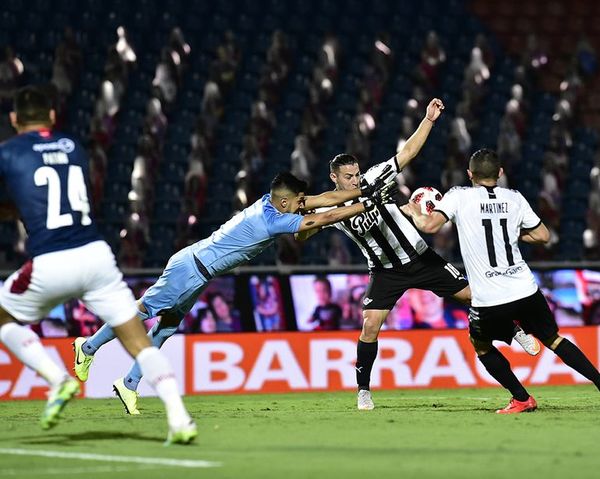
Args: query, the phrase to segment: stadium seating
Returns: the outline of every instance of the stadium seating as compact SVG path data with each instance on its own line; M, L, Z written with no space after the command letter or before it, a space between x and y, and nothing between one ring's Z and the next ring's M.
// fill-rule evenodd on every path
M100 182L102 198L96 209L103 233L117 251L121 246L136 208L131 199L133 166L143 134L148 101L157 94L152 80L173 28L180 27L191 48L172 103L163 107L167 120L166 133L157 150L157 170L143 178L151 194L141 217L149 234L139 266L161 267L176 248L206 236L232 214L244 137L252 127L251 105L259 100L273 32L280 29L285 35L291 58L288 75L273 88L274 99L269 104L275 121L263 145L264 165L253 180L256 197L267 191L270 178L279 170L289 169L296 136L302 134L326 35L332 35L339 43L340 59L329 96L318 105L324 119L324 130L311 145L318 160L311 171L313 192L329 188L328 160L348 147L354 122L364 105L360 92L369 88L369 72L377 68L375 41L389 34L389 75L371 112L375 126L366 139L368 155L360 160L366 167L393 155L402 133L402 118L410 114L408 103L423 91L426 99L436 96L443 98L447 108L435 131L412 168L415 177L408 186L430 185L442 188L442 172L451 164L447 158L453 120L466 97L465 75L473 49L484 36L493 62L474 111L477 122L470 132L472 149L497 146L513 84L523 84L524 124L519 155L508 171L509 186L518 187L536 208L545 183L540 175L552 146L556 113L560 113L561 83L567 78L581 30L597 45L600 34L598 5L590 12L585 2L553 2L508 0L497 4L476 0L467 5L458 0L428 2L384 0L373 4L352 0L340 11L336 2L277 0L215 3L172 1L166 11L159 0L143 0L143 6L112 0L105 2L60 0L50 3L39 0L27 3L8 0L0 16L0 41L12 46L25 65L25 81L42 82L51 79L55 52L66 27L72 27L83 56L79 80L66 102L65 128L88 144L94 130L93 119L110 55L106 52L117 42L116 28L123 26L137 58L128 71L124 90L105 149L108 162ZM600 125L600 97L594 91L598 76L586 77L576 102L577 110L564 131L572 137L559 195L557 233L562 241L551 253L553 259L580 259L583 253L582 234L586 226L586 200L591 188L589 175L599 146L594 127ZM231 88L221 90L223 115L219 116L212 145L205 204L211 205L190 221L185 202L191 139L202 113L205 86L211 78L211 69L228 29L234 33L241 57ZM446 56L433 85L425 85L417 73L428 32L435 31ZM533 31L538 36L540 49L549 52L549 65L531 81L519 77L520 54ZM301 262L316 264L325 262L329 235L321 235L304 246ZM2 240L9 244L14 228L2 223ZM274 262L273 254L257 258L258 263ZM362 262L359 252L352 247L353 261Z

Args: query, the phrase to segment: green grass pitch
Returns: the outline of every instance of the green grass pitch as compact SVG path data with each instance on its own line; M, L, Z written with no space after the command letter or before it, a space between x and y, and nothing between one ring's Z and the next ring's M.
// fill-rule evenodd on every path
M87 479L106 477L113 479L256 478L494 478L532 477L549 478L598 478L600 473L600 396L593 386L529 388L540 406L537 412L511 416L495 415L493 411L507 403L508 395L500 388L446 390L374 391L376 410L356 411L354 393L306 393L279 395L215 396L188 396L185 401L199 425L200 435L195 445L163 447L166 425L160 401L143 397L140 401L142 416L126 417L117 400L76 400L66 408L64 420L52 431L40 431L37 421L43 405L40 401L0 402L0 452L0 478L77 477ZM173 466L6 454L8 449L179 459L205 460L221 463L221 467L196 469Z

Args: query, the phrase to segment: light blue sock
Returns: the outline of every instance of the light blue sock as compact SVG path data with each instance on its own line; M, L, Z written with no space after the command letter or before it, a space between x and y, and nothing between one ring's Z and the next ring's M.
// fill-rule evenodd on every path
M87 355L94 355L101 346L112 340L116 338L116 335L111 327L106 324L104 324L94 335L87 339L82 346L83 352ZM148 319L148 314L138 311L138 317L143 321Z
M112 328L105 323L95 334L86 340L82 347L83 352L87 355L94 355L100 347L115 338L116 336Z
M151 340L153 346L160 348L168 338L172 336L177 331L178 326L161 327L161 323L158 322L149 330L148 335ZM127 388L133 391L136 391L142 376L141 369L136 361L124 379L124 383Z

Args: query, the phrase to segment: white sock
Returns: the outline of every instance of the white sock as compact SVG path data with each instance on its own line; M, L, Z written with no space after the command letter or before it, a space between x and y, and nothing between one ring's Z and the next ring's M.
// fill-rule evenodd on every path
M183 403L179 393L178 386L174 373L166 356L155 347L147 347L139 353L136 359L141 369L143 375L155 390L165 405L169 425L173 427L179 427L188 424L191 419Z
M62 364L58 365L53 361L45 350L38 336L30 329L13 322L0 326L0 339L9 350L24 364L35 371L47 381L53 387L58 385L69 375Z

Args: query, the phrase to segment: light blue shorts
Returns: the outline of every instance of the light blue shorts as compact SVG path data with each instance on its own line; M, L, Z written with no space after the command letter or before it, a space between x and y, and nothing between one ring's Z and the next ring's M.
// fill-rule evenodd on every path
M181 320L188 313L210 280L200 273L190 246L186 247L175 254L170 258L162 274L155 284L146 291L141 300L148 314L148 318L155 317L167 312L177 315Z

